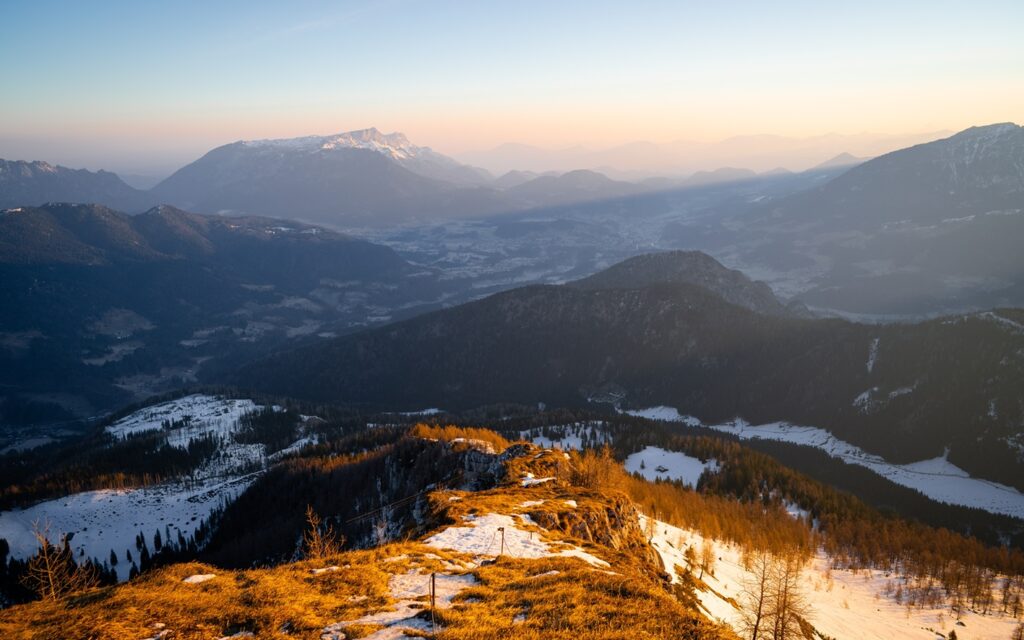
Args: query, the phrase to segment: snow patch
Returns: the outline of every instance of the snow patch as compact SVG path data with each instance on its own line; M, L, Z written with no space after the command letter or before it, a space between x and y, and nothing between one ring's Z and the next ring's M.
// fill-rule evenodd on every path
M653 446L649 446L641 451L631 454L625 461L624 466L628 472L641 474L645 479L652 481L659 479L677 480L694 487L705 470L716 472L719 468L717 461L711 460L705 462L680 452L669 451Z
M396 602L393 608L366 615L354 620L338 622L323 629L321 638L345 638L344 629L353 625L380 625L385 628L364 637L377 639L406 638L405 630L420 632L431 631L430 622L418 616L424 611L423 600L430 594L431 575L420 573L416 569L403 574L392 575L389 579L389 591ZM451 607L453 598L462 590L477 583L473 575L453 575L435 574L434 583L435 605L437 609L446 609Z
M664 406L657 406L649 408L633 410L626 410L622 413L633 416L656 420L674 422L680 422L690 426L701 426L700 420L692 416L680 414L676 408Z
M577 547L552 551L549 544L540 539L539 535L517 528L515 519L509 516L500 514L489 514L467 519L471 526L451 526L425 540L425 544L438 548L452 550L480 557L493 557L499 555L502 537L500 529L504 528L504 552L516 558L576 557L596 567L606 567L610 566L607 562ZM520 518L527 522L533 522L528 518Z
M879 391L878 387L873 387L858 395L852 402L852 406L859 409L862 412L867 412L871 405L872 396Z
M523 477L520 483L522 487L528 487L546 483L554 480L554 477L535 478L532 473L527 472Z
M1010 330L1012 333L1024 333L1024 324L1012 320L1004 317L994 312L989 311L978 314L978 317L990 320L995 322Z
M872 341L869 347L869 353L866 367L869 374L873 372L873 369L876 363L878 354L880 339L876 337Z
M182 582L188 584L200 584L212 580L216 578L216 574L195 574L185 578Z

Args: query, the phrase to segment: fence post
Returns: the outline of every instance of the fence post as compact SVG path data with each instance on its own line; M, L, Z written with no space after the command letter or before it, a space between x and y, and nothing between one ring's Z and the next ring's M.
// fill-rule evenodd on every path
M430 604L431 618L432 632L436 632L435 607L436 585L436 572L431 572L430 591Z
M499 527L498 530L501 534L501 540L499 552L499 558L503 554L505 545L505 527Z

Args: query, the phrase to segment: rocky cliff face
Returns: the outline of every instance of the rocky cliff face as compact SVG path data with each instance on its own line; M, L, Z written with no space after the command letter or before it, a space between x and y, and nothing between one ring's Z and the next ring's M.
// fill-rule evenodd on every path
M566 536L619 551L633 552L651 563L652 567L660 567L660 561L658 556L648 543L639 525L639 513L632 501L622 495L612 495L602 502L584 503L563 511L553 512L545 510L528 511L528 515L540 526L545 529L559 532Z

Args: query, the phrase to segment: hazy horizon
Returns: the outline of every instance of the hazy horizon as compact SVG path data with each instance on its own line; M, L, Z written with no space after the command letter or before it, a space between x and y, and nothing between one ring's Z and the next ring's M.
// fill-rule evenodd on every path
M552 146L509 140L492 146L453 152L439 147L423 144L415 137L401 130L387 130L370 126L284 136L254 136L157 149L127 144L115 148L70 150L60 141L0 139L0 159L49 162L75 169L104 170L131 176L163 178L215 148L238 141L285 137L324 136L362 129L377 128L384 134L399 133L407 135L412 143L428 146L455 159L498 174L513 170L536 171L568 171L574 169L605 169L611 173L644 175L651 174L679 175L726 167L750 169L761 172L779 167L797 171L803 170L843 153L867 157L951 135L952 130L914 132L902 134L878 134L866 132L851 134L831 132L803 137L790 137L771 133L739 134L713 141L669 140L661 142L637 139L604 146L590 146L583 143ZM632 146L661 148L662 154L652 158L649 164L655 164L669 152L702 154L693 157L693 165L680 164L672 170L658 170L644 164L631 163L629 151ZM506 158L535 156L539 159L517 163ZM734 152L726 155L706 153L715 148ZM791 152L771 150L779 146L797 148ZM132 157L142 156L151 160L132 161ZM607 159L614 156L623 159L620 163Z
M870 133L880 139L957 131L973 125L1019 120L1024 108L1024 48L1018 43L1024 5L995 0L963 6L916 2L839 7L803 2L716 7L660 2L628 7L610 3L523 3L477 6L454 2L309 2L283 7L259 3L175 4L112 2L96 6L53 1L5 3L0 12L0 52L8 62L0 80L0 158L51 161L75 167L164 176L216 146L241 139L290 137L367 128L403 132L414 142L461 159L510 142L556 150L578 146L600 150L641 141L669 144L682 140L700 145L741 136L775 135L792 138Z

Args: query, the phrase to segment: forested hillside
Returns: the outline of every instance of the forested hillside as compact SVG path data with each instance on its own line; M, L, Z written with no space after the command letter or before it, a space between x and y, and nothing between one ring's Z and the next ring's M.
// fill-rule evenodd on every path
M826 429L840 438L897 463L940 457L948 446L951 460L978 475L1022 488L1019 440L1023 415L1018 396L1024 381L1024 318L1016 309L953 317L916 324L875 325L763 315L730 304L707 289L689 284L657 284L640 288L586 289L565 286L528 287L386 327L271 357L243 368L233 381L257 389L372 408L412 409L431 405L459 409L501 402L563 406L605 402L622 408L667 405L712 424L740 417L755 424L782 420Z

